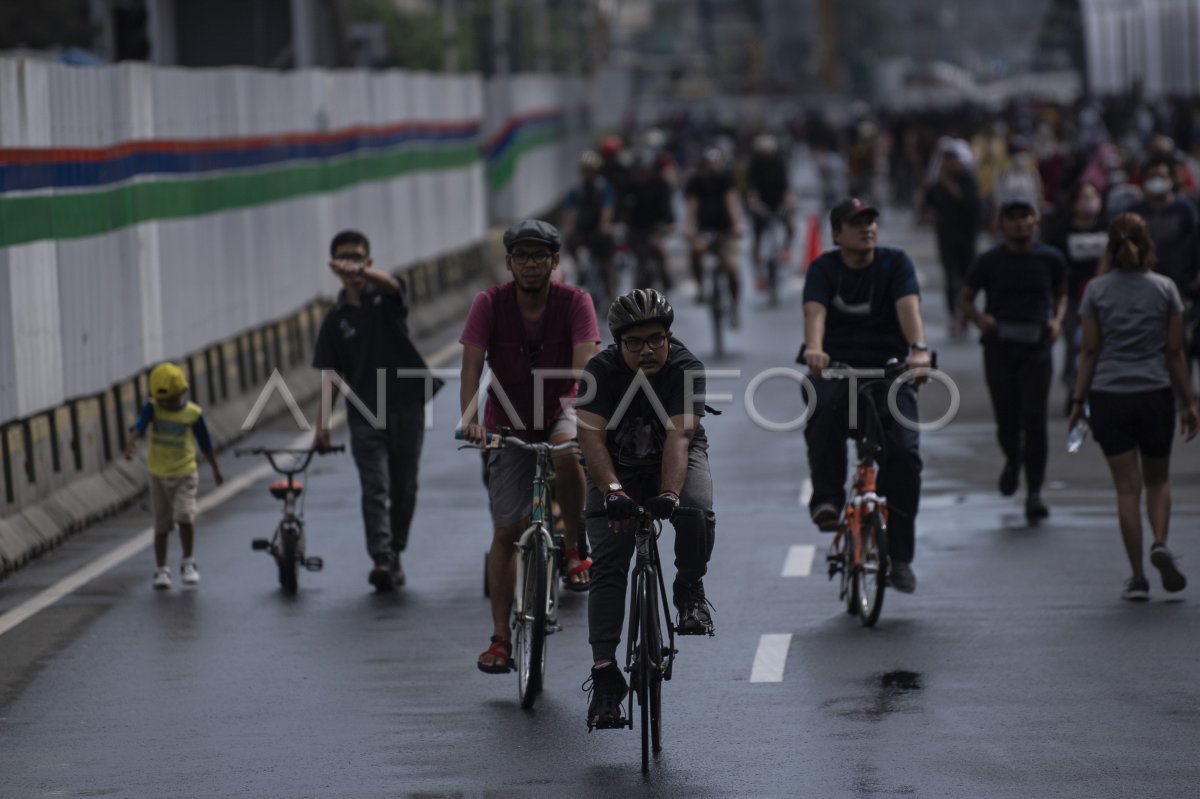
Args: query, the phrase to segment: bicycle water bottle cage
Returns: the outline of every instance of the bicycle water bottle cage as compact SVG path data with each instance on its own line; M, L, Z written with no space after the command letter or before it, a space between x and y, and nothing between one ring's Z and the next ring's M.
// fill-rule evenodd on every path
M274 481L270 484L269 490L272 496L279 499L285 499L290 490L294 496L299 496L303 491L303 483L298 480L293 479L289 487L288 479L282 478Z

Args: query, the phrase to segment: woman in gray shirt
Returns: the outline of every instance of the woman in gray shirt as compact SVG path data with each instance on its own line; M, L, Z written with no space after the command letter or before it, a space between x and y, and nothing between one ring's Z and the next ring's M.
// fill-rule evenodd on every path
M1083 416L1086 401L1094 434L1109 463L1118 496L1118 517L1123 540L1133 572L1121 597L1135 601L1149 600L1149 584L1144 572L1140 495L1143 484L1146 490L1146 508L1154 538L1149 560L1161 573L1165 591L1181 591L1187 583L1166 546L1170 513L1169 460L1174 429L1175 404L1172 383L1185 400L1179 423L1188 442L1200 431L1200 409L1190 384L1183 345L1182 302L1173 281L1150 271L1155 263L1155 251L1143 218L1128 212L1112 220L1101 271L1109 270L1087 284L1080 307L1082 333L1081 357L1069 424L1072 428Z

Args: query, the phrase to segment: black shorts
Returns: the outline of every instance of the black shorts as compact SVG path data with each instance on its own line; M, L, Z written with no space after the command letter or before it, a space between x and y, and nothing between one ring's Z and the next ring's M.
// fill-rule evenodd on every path
M1175 429L1175 400L1173 391L1170 387L1143 392L1123 393L1092 391L1088 395L1092 433L1107 458L1138 449L1143 457L1163 459L1169 458Z

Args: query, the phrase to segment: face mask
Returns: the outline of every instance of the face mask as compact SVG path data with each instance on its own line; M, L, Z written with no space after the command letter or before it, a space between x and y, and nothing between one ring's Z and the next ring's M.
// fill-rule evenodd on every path
M1147 180L1145 183L1146 192L1151 196L1160 197L1169 193L1172 187L1172 182L1168 177L1157 176Z

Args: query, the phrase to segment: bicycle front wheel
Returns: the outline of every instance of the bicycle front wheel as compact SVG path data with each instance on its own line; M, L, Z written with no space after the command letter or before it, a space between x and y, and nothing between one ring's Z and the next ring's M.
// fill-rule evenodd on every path
M295 525L285 524L280 527L278 546L275 554L276 558L280 585L285 594L294 595L298 589L298 579L300 555L298 551L300 536L300 531Z
M644 579L642 587L644 592L641 610L642 617L641 622L642 629L641 642L647 697L651 746L654 753L661 752L661 688L663 676L663 650L661 620L655 575L647 574ZM646 727L644 718L643 727L643 753L645 754Z
M516 620L516 641L520 704L523 709L531 709L542 687L545 663L546 611L548 569L548 556L544 536L540 531L532 537L531 545L520 555L524 559L523 583L520 587L522 602L521 611Z
M878 619L882 608L885 590L888 564L887 549L887 532L882 513L875 511L863 519L862 532L862 564L857 573L858 593L858 614L863 625L869 627L874 625Z
M655 681L655 665L661 656L661 633L658 627L657 606L653 577L650 568L638 572L636 588L639 607L639 630L636 674L632 676L637 685L641 719L641 760L643 773L648 773L653 734L652 726L657 720L652 710L652 692Z

